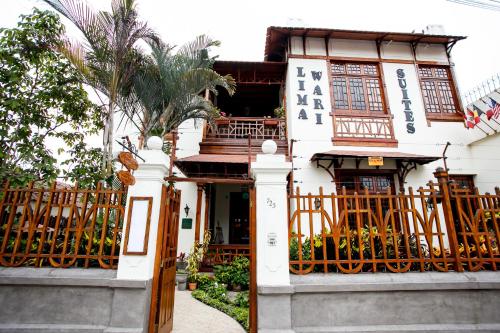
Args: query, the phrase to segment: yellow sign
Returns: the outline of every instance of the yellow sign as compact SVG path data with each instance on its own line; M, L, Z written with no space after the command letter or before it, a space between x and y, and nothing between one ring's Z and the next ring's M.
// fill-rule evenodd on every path
M368 162L369 166L383 166L384 162L383 161L383 157L368 157Z

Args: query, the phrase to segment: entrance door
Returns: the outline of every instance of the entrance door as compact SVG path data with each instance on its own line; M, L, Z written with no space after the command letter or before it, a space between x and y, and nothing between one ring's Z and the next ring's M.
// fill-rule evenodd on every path
M249 192L231 192L230 195L229 224L229 244L249 244L250 235L249 214Z
M160 213L154 275L153 280L152 295L150 311L149 333L168 333L172 331L173 325L174 300L175 292L176 263L180 201L180 191L175 191L173 187L169 187L163 186L161 200L162 204Z

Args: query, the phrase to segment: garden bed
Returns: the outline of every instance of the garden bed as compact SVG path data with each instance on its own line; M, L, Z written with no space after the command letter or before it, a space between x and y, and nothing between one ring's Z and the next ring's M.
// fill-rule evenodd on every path
M198 275L196 280L198 289L192 292L192 296L196 299L230 316L243 326L247 332L249 329L249 294L248 290L249 284L249 259L243 256L238 256L230 264L214 266L214 276L203 274ZM229 285L233 291L228 290Z

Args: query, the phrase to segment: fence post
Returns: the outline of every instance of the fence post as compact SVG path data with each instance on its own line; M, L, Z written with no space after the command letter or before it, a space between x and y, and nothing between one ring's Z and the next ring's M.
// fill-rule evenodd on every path
M157 236L161 204L163 180L168 171L169 160L167 155L160 150L140 150L138 154L146 161L138 160L139 167L134 173L136 183L128 188L127 203L125 210L123 233L123 243L121 247L117 275L117 279L144 280L149 280L153 278L156 249ZM127 242L127 253L124 253L125 242ZM150 206L150 213L148 213L147 201ZM145 249L147 246L147 251L141 253L141 249Z
M451 201L451 196L449 184L448 179L448 172L439 166L434 173L435 178L438 180L440 191L442 198L442 205L445 222L450 248L450 253L451 257L455 260L454 266L454 270L458 272L463 272L461 261L457 237L453 215Z
M291 170L291 163L286 161L285 155L274 155L277 149L275 141L267 140L262 145L263 154L258 154L255 161L251 165L251 171L255 180L256 233L251 237L256 237L256 256L257 294L258 331L292 332L291 327L291 288L290 284L287 199L287 176Z

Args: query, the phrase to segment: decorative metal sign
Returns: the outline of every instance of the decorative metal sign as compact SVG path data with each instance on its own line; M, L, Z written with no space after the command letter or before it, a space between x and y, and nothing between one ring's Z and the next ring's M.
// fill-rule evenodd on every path
M415 130L413 112L410 106L412 103L408 95L407 88L406 90L407 84L405 77L405 73L403 69L397 69L398 82L402 92L402 104L404 104L404 109L406 124L407 133L414 134Z
M192 218L184 218L182 219L181 228L184 229L192 229Z
M268 233L267 238L267 240L268 246L272 246L273 247L277 245L277 234L275 233Z
M322 99L323 94L321 88L319 84L322 79L322 71L311 71L311 76L315 86L312 92L313 96L313 110L315 110L316 125L322 125L322 113L319 114L320 110L324 110ZM304 71L304 67L296 67L297 71L297 75L299 87L297 95L297 105L301 107L301 109L299 112L298 119L304 120L308 120L308 115L306 109L308 105L308 96L305 92L305 82L306 74Z
M368 165L371 166L383 166L384 164L383 157L368 157Z

